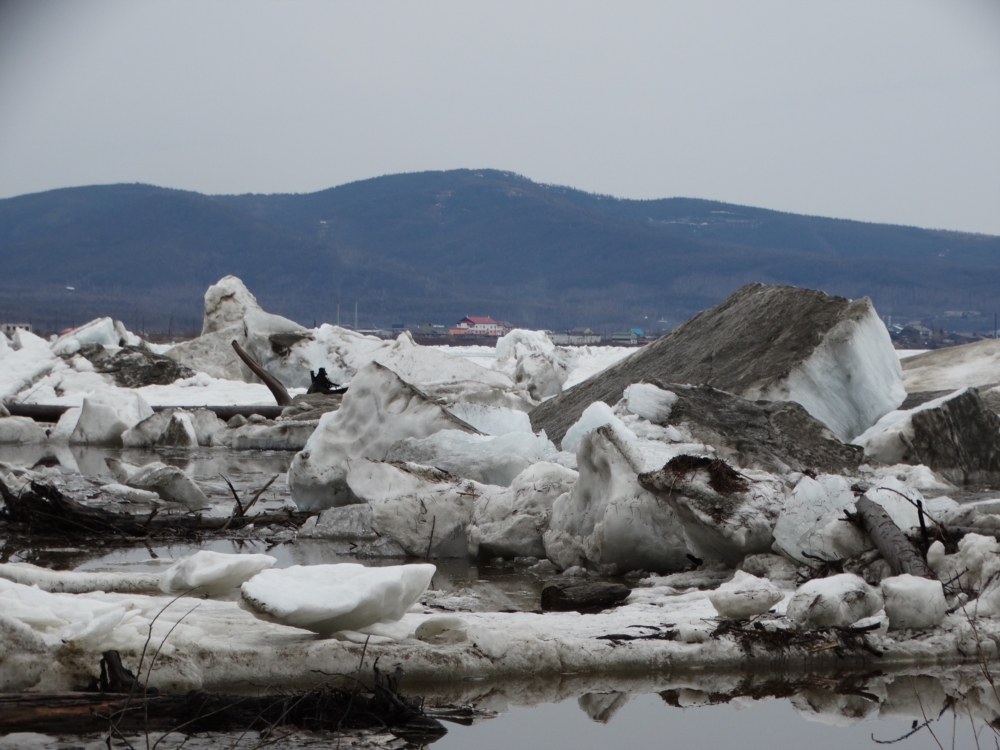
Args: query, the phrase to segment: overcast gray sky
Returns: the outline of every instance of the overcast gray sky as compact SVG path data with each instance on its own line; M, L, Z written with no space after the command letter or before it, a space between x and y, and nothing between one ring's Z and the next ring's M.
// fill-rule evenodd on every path
M902 0L619 2L317 2L76 0L71 2L0 2L0 197L76 185L135 181L212 193L305 192L388 173L467 167L513 170L532 179L630 198L691 196L820 215L1000 234L1000 0Z

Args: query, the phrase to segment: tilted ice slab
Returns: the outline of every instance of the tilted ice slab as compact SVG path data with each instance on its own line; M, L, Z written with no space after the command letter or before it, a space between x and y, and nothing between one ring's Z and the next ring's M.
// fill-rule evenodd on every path
M534 463L559 460L560 452L542 435L514 432L499 436L478 435L454 429L445 429L423 438L406 438L394 444L385 455L387 461L407 461L439 468L456 475L486 484L509 486L516 476Z
M925 465L954 483L993 484L1000 478L1000 418L984 403L976 388L963 388L952 393L924 403L912 409L890 412L854 441L865 449L865 455L877 461L888 464L904 463Z
M474 504L477 498L497 490L479 483L452 476L439 469L402 463L393 464L361 459L350 460L345 482L355 498L371 506L379 532L394 540L410 555L417 557L467 557L466 528L471 521Z
M724 302L697 315L668 334L587 381L540 405L531 414L534 429L544 429L553 440L561 440L566 430L593 401L615 404L626 387L638 382L688 383L709 385L750 400L795 401L832 430L842 440L851 440L905 400L900 364L887 331L868 299L851 301L812 290L750 284L736 291Z
M621 572L638 569L666 572L678 570L686 565L688 549L681 523L672 509L639 485L640 458L629 442L613 425L607 424L587 433L580 443L577 453L579 476L571 491L554 501L551 520L543 538L547 557L562 568L589 563L596 565L615 564Z
M968 387L979 387L1000 383L1000 340L985 339L979 342L925 352L902 360L903 383L908 393L927 391L953 390Z
M856 498L851 488L851 481L843 476L824 474L813 479L807 476L801 478L781 509L773 531L775 549L803 564L816 565L817 559L830 561L845 559L872 547L870 539L853 524L846 521L845 512L856 512Z
M577 472L555 463L539 462L522 471L507 488L476 498L471 522L468 526L468 549L470 556L486 558L545 557L543 534L548 528L554 502L563 495L569 493L578 476Z
M353 502L354 498L345 480L349 459L364 458L382 461L393 445L407 438L423 438L445 429L456 429L471 433L475 431L382 365L370 363L358 373L344 397L339 410L325 414L304 448L294 459L288 473L288 480L295 503L301 510L319 510Z
M357 631L379 623L398 621L426 590L436 570L435 565L423 564L369 568L351 563L266 570L242 585L243 599L252 611L280 623L326 635L346 630Z
M22 342L17 348L0 333L0 403L28 389L59 365L66 367L65 363L52 352L46 341L26 331L18 330L14 336Z

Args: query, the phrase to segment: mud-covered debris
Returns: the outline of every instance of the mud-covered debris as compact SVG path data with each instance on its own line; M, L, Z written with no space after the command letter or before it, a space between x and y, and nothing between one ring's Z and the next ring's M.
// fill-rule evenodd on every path
M630 595L630 589L622 584L599 582L583 582L570 580L568 581L551 581L545 584L541 593L541 606L543 611L575 611L583 613L595 613L618 605Z
M747 479L721 459L687 455L681 455L673 458L664 465L663 470L672 473L675 479L682 479L698 470L705 470L709 477L709 486L718 493L724 495L730 495L741 492L746 492L749 488L749 483Z

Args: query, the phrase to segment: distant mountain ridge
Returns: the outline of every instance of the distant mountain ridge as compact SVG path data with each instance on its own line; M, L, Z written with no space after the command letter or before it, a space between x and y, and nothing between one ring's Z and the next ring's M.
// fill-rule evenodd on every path
M904 318L926 316L945 310L995 311L1000 305L1000 237L812 217L696 199L625 200L539 183L511 173L492 170L458 170L382 176L307 194L212 196L139 184L68 188L0 200L0 320L30 320L40 327L62 327L104 313L152 330L198 327L204 288L229 272L241 276L265 308L307 323L335 320L339 302L342 322L352 322L356 301L362 326L427 320L448 324L467 314L483 314L524 326L560 329L581 325L602 329L676 324L751 281L807 286L850 297L871 296L880 312Z

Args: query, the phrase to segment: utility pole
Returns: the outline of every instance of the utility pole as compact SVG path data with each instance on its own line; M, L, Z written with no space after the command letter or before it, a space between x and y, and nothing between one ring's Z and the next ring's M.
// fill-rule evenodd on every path
M339 300L336 307L336 323L338 327L339 327L341 323L340 318L340 309Z
M355 322L354 328L357 332L358 328L358 303L356 300L355 309L355 314L354 318L355 318L354 322Z

